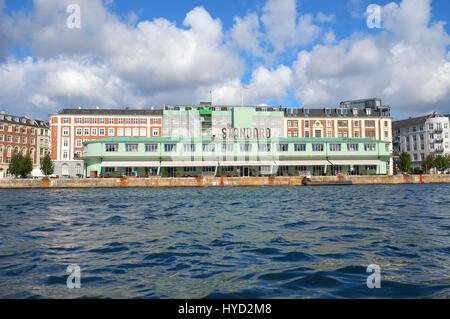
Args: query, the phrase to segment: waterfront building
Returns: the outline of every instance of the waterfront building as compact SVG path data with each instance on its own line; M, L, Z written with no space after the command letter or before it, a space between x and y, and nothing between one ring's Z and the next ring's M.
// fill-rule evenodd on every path
M64 109L55 114L50 114L50 122L52 141L51 149L52 159L55 165L55 174L62 176L81 176L84 174L83 161L84 152L83 142L112 137L141 137L145 138L158 137L162 137L162 109L145 109L141 110L121 109L84 109L80 107L76 109Z
M108 175L112 176L121 175L157 175L171 177L176 176L219 175L254 176L275 174L280 175L319 175L343 173L353 175L376 174L388 174L390 157L390 143L385 141L363 138L267 138L258 139L186 138L129 138L110 138L85 142L85 157L87 176Z
M425 116L407 119L393 122L394 150L394 156L398 157L401 152L406 152L410 154L412 167L420 167L423 160L429 155L445 155L450 154L450 140L449 136L450 130L449 116L442 115L435 113Z
M37 138L38 148L37 146L38 154L38 166L39 166L46 155L51 153L51 136L50 132L49 121L48 120L44 121L37 120L39 127L37 134Z
M306 108L301 109L297 108L286 108L284 122L284 136L288 137L317 138L359 138L383 141L389 143L389 151L392 152L392 119L390 115L390 107L383 105L381 99L375 98L369 99L345 101L340 103L339 107L333 108L310 109ZM393 163L390 159L388 171L391 175L393 172Z
M39 158L39 148L40 146L38 138L41 129L45 129L45 123L42 121L34 120L27 116L8 115L3 110L0 114L0 178L7 177L9 165L14 154L22 153L24 155L30 155L33 162L33 167L38 168L40 163Z
M223 130L232 128L247 129L251 128L259 130L269 128L271 129L271 137L283 137L283 123L284 113L282 107L256 106L214 106L209 102L201 102L200 105L178 106L164 106L163 121L163 136L175 138L200 137L205 137L209 138L218 137L223 135ZM253 133L249 131L249 134Z

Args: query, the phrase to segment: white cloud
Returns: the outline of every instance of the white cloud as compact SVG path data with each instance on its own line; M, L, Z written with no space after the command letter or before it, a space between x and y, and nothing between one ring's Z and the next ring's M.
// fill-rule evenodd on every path
M316 17L316 20L319 22L324 23L329 22L333 22L335 18L335 16L336 15L332 14L327 15L322 12L319 12Z
M427 109L448 110L448 102L450 98L450 62L447 47L450 43L450 39L443 27L442 23L430 23L430 0L403 0L400 5L391 2L383 8L384 30L375 35L356 34L335 44L315 45L311 51L301 51L294 65L296 96L303 104L312 107L322 107L326 105L336 105L340 100L378 96L391 104L394 114L402 115L423 113Z
M287 48L299 46L308 44L314 41L320 34L320 28L313 24L313 16L309 14L298 16L297 11L296 0L268 0L263 10L262 20L266 29L267 37L274 49L274 53L278 53L282 52Z

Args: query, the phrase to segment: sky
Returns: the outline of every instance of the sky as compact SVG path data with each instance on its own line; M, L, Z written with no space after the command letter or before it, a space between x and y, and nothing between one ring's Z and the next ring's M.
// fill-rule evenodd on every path
M276 105L314 108L335 107L344 100L378 97L391 107L394 120L435 112L450 114L450 1L446 0L231 0L227 1L211 0L146 1L128 0L0 0L0 109L8 113L44 119L63 108L90 107L113 108L141 108L160 107L166 104L192 104L212 100L215 105L251 105ZM371 28L376 20L367 13L369 5L380 6L379 27ZM78 6L79 12L67 9L74 4Z

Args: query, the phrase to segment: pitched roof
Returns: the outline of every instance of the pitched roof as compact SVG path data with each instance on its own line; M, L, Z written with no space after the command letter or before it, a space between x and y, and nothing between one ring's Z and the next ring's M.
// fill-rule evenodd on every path
M112 116L116 115L137 116L160 116L164 113L162 109L147 110L149 109L61 109L56 115L101 115Z

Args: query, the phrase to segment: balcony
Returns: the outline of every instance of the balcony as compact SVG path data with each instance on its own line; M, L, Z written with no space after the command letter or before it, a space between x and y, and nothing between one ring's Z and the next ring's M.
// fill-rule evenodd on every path
M442 143L444 140L442 137L441 138L437 138L433 141L436 143Z
M434 152L440 154L438 153L443 153L444 151L444 149L442 148L438 149L435 149Z
M442 133L443 132L443 128L437 128L433 130L435 131L433 132L438 133Z

